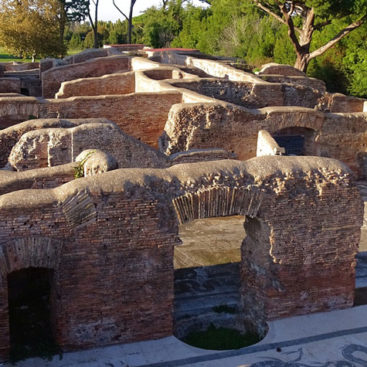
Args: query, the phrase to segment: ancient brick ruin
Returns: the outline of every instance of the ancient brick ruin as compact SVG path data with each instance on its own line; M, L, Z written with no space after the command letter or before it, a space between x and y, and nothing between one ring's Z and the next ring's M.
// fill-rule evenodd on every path
M363 204L354 180L366 176L366 117L361 99L328 93L323 83L285 66L269 65L258 75L246 73L222 62L173 52L148 50L139 56L128 56L112 48L87 52L62 60L43 60L40 65L39 86L43 94L22 95L20 86L24 81L8 72L0 80L0 165L4 167L0 172L0 359L7 359L10 346L8 288L9 276L23 269L47 269L51 271L50 310L52 331L58 344L65 350L159 338L173 334L174 268L173 263L174 247L180 243L178 225L195 219L239 215L245 218L240 267L240 306L246 328L265 334L267 321L284 317L353 306L355 282L355 261L363 218ZM76 172L89 177L75 178ZM293 151L305 156L291 157Z

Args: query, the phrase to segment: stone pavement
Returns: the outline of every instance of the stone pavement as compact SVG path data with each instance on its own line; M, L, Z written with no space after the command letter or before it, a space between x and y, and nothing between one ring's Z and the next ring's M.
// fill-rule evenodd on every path
M177 367L181 366L206 367L356 367L367 366L367 306L361 306L350 309L295 317L269 322L269 331L266 337L258 344L237 350L221 351L215 351L203 350L189 346L172 336L158 340L112 346L79 352L65 353L61 361L57 356L51 361L45 361L37 358L17 363L18 367L128 367Z

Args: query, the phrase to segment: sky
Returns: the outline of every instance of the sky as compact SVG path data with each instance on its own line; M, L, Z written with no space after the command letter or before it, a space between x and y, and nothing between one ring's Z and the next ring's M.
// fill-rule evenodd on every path
M122 15L119 13L113 5L112 0L100 0L99 3L99 13L98 11L99 20L109 21L115 21L119 19L123 19ZM146 9L153 6L158 6L161 4L161 0L137 0L134 7L134 11L133 15L136 16ZM129 0L115 0L118 7L128 15L129 10L130 2ZM202 4L199 0L195 0L192 2L196 5Z

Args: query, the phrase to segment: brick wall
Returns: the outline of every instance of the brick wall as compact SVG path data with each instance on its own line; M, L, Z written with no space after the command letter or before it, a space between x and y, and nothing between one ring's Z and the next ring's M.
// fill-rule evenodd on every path
M116 96L74 97L67 99L51 100L47 103L41 105L40 116L44 118L56 117L73 119L77 118L98 117L102 117L107 118L116 123L125 133L135 137L148 144L154 147L158 147L158 138L162 134L171 106L182 101L182 97L180 93L174 92L146 93L137 93L133 94Z
M52 190L24 190L0 196L0 268L0 354L6 359L9 344L8 330L6 273L27 266L48 266L55 270L54 294L59 295L53 304L54 327L57 340L65 350L164 337L172 333L173 273L173 246L178 243L178 223L200 218L231 215L246 215L247 238L242 249L242 304L248 324L259 331L263 331L266 320L299 314L349 307L353 304L355 255L357 250L363 214L362 201L347 169L338 161L316 157L257 157L247 162L229 160L179 165L160 170L119 170L89 178L78 179Z
M366 114L362 113L346 114L324 113L306 108L296 107L268 107L257 110L249 110L228 104L212 103L195 104L178 104L172 107L161 140L161 149L167 154L172 154L180 151L194 149L221 148L236 154L239 159L244 160L256 157L257 138L258 132L262 129L267 130L270 134L275 135L282 130L292 128L301 128L313 132L306 136L306 154L335 158L344 162L360 177L364 177L363 166L361 157L366 155L367 149L365 145L366 133Z
M66 98L74 96L90 96L103 95L126 94L135 92L135 72L127 72L125 73L120 73L98 77L78 79L61 83L60 91L56 94L56 98Z
M109 57L102 57L74 64L56 67L49 69L42 73L42 89L44 98L54 98L60 87L62 82L73 80L79 78L95 77L116 72L130 71L130 58L126 56L111 56Z

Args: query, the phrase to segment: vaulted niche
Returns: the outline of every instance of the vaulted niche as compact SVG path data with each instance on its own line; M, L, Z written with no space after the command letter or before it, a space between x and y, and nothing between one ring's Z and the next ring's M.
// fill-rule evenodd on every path
M182 244L175 247L174 263L175 273L174 331L177 337L188 343L199 347L211 349L231 349L244 346L242 342L242 336L246 331L241 303L240 289L241 285L241 244L246 236L244 228L245 216L229 216L194 220L180 225L179 234ZM213 340L215 344L204 344L209 339ZM218 339L222 339L222 344Z
M10 273L7 278L8 282L9 325L10 329L10 357L14 361L34 356L48 357L60 352L54 341L52 322L51 323L52 313L51 300L52 294L53 270L44 268L27 268Z

